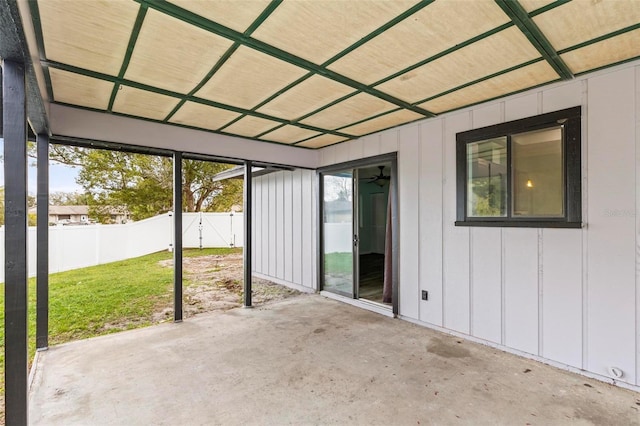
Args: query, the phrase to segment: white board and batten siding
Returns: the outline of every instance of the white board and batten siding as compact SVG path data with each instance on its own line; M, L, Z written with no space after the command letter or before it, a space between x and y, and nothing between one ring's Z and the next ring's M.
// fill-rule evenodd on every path
M391 152L398 152L400 234L399 305L401 317L533 357L613 380L609 369L615 366L624 372L617 382L640 387L640 244L637 210L640 200L640 62L635 62L480 105L363 137L357 140L324 148L320 154L320 167ZM456 181L455 136L459 132L571 107L582 105L583 220L586 225L583 229L456 227ZM293 190L294 219L300 206L304 221L310 221L313 200L297 201ZM421 289L429 291L429 301L420 300Z
M294 170L270 173L253 179L253 196L252 271L255 276L267 279L303 291L312 292L317 290L316 256L316 240L317 236L316 213L317 208L316 179L315 170Z

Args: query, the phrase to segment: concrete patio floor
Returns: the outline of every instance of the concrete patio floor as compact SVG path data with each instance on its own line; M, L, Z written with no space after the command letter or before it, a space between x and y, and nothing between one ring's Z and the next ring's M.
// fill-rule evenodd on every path
M354 424L413 425L422 424L503 424L516 425L598 424L607 425L640 424L640 393L626 390L398 320L392 319L315 295L304 295L260 307L201 315L179 324L165 324L58 346L40 354L30 393L30 424L137 425Z

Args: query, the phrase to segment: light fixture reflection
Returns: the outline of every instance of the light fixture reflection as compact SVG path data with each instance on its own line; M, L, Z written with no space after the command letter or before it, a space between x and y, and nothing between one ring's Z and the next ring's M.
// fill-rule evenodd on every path
M528 179L526 183L527 188L533 188L533 183L531 179Z

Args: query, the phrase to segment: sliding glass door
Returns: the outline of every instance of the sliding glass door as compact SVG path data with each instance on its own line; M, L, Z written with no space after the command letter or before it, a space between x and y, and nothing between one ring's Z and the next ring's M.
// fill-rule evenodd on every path
M354 176L352 170L322 174L323 202L323 263L324 283L323 289L353 298L354 294L354 269L358 266L354 262L357 237L354 231Z

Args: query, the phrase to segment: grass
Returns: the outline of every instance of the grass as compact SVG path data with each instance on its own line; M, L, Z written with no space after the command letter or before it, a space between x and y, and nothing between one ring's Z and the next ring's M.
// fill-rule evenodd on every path
M171 306L173 287L173 268L160 266L159 261L172 259L172 252L159 252L153 254L121 261L49 275L49 344L53 345L150 325L153 321L153 314L163 306ZM36 283L34 277L29 282L28 328L29 332L29 359L32 359L35 349L35 331ZM0 285L0 395L4 395L4 283ZM183 251L183 257L197 257L209 255L223 255L242 252L237 248L216 248L214 249L192 249ZM4 416L0 411L0 419Z
M333 253L325 253L324 257L325 259L324 267L326 273L341 274L351 274L353 271L353 254L350 252L335 252Z

